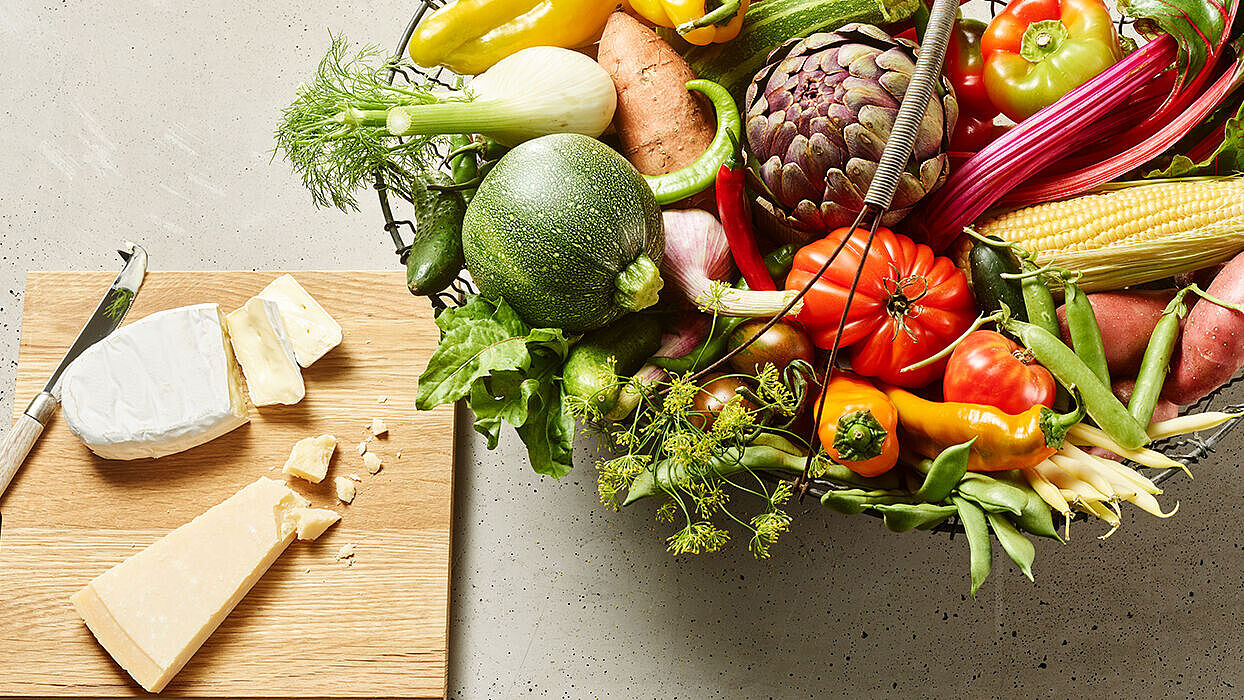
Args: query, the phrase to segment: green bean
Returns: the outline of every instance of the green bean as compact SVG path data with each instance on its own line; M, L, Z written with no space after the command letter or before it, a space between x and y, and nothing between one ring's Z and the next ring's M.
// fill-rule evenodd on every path
M1128 408L1130 415L1141 425L1147 426L1151 419L1170 367L1170 363L1180 332L1180 321L1189 311L1182 298L1190 291L1190 287L1179 291L1164 310L1152 333L1137 374Z
M933 503L943 501L964 477L967 471L970 449L977 438L975 437L967 442L944 449L930 465L923 482L915 492L916 496Z
M1016 516L1021 515L1027 500L1027 495L1015 486L977 472L970 472L957 484L956 489L959 495L972 501L988 512L999 513L1009 513Z
M966 534L970 551L971 594L974 598L977 591L990 574L992 566L992 547L986 515L979 507L964 498L952 495L951 500L957 509Z
M1088 413L1103 430L1121 445L1130 449L1140 448L1149 442L1149 438L1143 426L1133 418L1107 385L1103 384L1090 368L1054 334L1035 324L1002 318L998 320L999 325L1019 338L1021 343L1030 350L1039 362L1044 366L1065 386L1077 390Z
M995 473L995 477L1006 481L1025 493L1027 500L1021 514L1013 519L1018 528L1034 535L1051 538L1062 541L1054 525L1051 508L1045 502L1028 483L1026 479L1016 470Z
M852 515L860 513L869 508L880 505L907 504L913 504L918 503L911 494L903 491L886 490L866 491L857 489L831 490L822 496L821 501L823 506L844 514Z
M822 466L816 474L818 478L867 490L900 490L904 485L898 470L894 469L875 477L862 477L841 464L831 462Z
M882 514L884 527L894 532L904 532L914 529L928 529L941 523L957 512L955 506L945 506L926 503L910 504L899 503L895 504L878 504L872 508Z
M1100 328L1092 306L1084 292L1073 281L1067 281L1064 286L1065 292L1065 306L1066 318L1074 352L1106 386L1110 385L1110 377Z
M1032 564L1035 559L1035 549L1032 543L1020 533L1006 517L998 514L987 513L986 517L1003 549L1029 580L1034 580L1031 569Z
M1041 274L1027 274L1035 273L1039 268L1029 260L1021 260L1021 274L1027 275L1021 279L1021 290L1029 323L1039 326L1057 337L1060 332L1053 295Z

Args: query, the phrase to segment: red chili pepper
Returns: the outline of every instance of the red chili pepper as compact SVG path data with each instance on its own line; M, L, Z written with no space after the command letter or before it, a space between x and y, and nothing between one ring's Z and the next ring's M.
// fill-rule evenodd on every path
M719 218L724 230L733 259L749 288L758 291L773 291L777 288L768 271L758 247L751 225L751 216L748 198L745 188L745 162L740 151L737 147L728 160L720 168L714 184Z

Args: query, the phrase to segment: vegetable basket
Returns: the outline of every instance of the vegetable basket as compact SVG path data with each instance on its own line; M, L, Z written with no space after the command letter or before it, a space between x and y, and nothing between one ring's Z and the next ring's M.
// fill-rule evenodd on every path
M404 265L410 250L409 240L415 235L414 215L408 213L415 204L399 190L387 186L385 174L377 171L373 180L383 219L383 228L395 247L398 256ZM1236 432L1242 419L1235 417L1203 433L1169 438L1153 443L1153 448L1191 467L1210 459L1216 447ZM1218 411L1236 414L1244 404L1241 377L1237 377L1190 406L1184 407L1184 412ZM390 82L420 84L450 88L461 85L459 78L445 69L423 70L406 66L390 71ZM477 290L465 270L443 291L428 298L438 314L445 309L464 305ZM444 3L439 0L422 0L415 4L414 14L395 47L395 55L402 56L421 21ZM986 20L1007 8L1002 0L971 0L962 8L963 16ZM802 482L803 494L819 497L843 487L834 482L812 477ZM964 525L956 515L924 529L938 533L964 533ZM1116 30L1126 45L1136 33L1128 20L1115 13ZM1171 467L1147 474L1154 484L1166 481L1181 469ZM445 169L449 167L450 154L448 146L440 145L436 147ZM782 480L778 474L761 471L759 476L774 483ZM864 510L865 514L881 517L876 511ZM1153 468L1148 466L1130 463L1134 468Z

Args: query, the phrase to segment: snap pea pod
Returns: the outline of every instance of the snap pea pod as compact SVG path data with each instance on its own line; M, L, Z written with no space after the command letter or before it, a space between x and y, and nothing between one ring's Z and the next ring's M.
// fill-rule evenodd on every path
M1069 280L1064 283L1065 297L1064 302L1069 332L1074 352L1093 372L1102 383L1109 387L1111 381L1100 328L1093 309L1084 292L1073 282Z
M970 551L971 594L974 598L977 591L990 574L992 566L992 547L987 518L984 511L970 501L958 496L952 496L951 501L957 509L966 534Z
M1056 306L1051 292L1042 275L1037 273L1038 267L1030 261L1026 259L1021 262L1021 276L1020 285L1028 322L1040 327L1057 337L1060 331L1057 319Z
M828 460L823 460L814 476L847 486L869 490L893 490L900 489L902 485L897 470L891 470L875 477L864 477L859 475L842 465ZM771 432L762 432L752 440L751 446L763 445L771 447L803 460L806 456L807 450L799 447L779 434Z
M954 488L966 476L969 460L970 448L977 438L973 438L967 442L944 449L928 467L924 480L914 494L925 501L937 503L946 499Z
M972 472L965 475L957 485L956 490L961 497L971 500L987 512L998 513L1008 513L1020 517L1027 500L1026 494L1014 486L981 473Z
M1190 287L1179 291L1164 310L1152 333L1140 366L1128 406L1128 411L1137 422L1147 426L1151 419L1170 367L1170 362L1180 334L1180 321L1189 311L1183 299L1191 289Z
M943 522L956 513L958 509L953 506L936 505L929 503L919 503L913 504L898 503L894 504L878 504L871 507L882 515L884 527L894 532L904 532L914 529L929 529Z
M1029 580L1034 580L1031 567L1035 559L1035 549L1032 543L1020 533L1012 523L1003 515L991 513L986 513L986 517L1003 549Z
M882 505L906 504L913 505L919 502L908 492L893 490L881 490L867 491L860 489L850 489L846 490L832 490L823 495L821 501L823 506L841 513L851 515L858 514L869 508Z
M713 460L709 466L716 476L723 478L748 470L780 471L795 474L803 474L804 459L767 445L750 445L744 449L738 459L732 460L720 457ZM640 499L662 493L674 492L688 484L691 477L681 463L668 459L656 463L653 467L640 473L632 483L622 505L626 506Z
M1055 334L1035 324L1003 318L997 321L1007 331L1017 336L1022 344L1029 349L1040 363L1048 369L1066 387L1076 389L1088 413L1102 430L1125 448L1137 449L1147 444L1150 440L1144 428L1128 411L1114 395L1109 386L1101 382L1094 372Z

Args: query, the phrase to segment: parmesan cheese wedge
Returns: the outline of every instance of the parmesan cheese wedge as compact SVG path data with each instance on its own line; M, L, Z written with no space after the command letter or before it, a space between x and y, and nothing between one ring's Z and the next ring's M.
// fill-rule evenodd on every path
M263 477L94 579L71 598L72 604L101 645L146 690L157 693L167 685L296 536L299 526L298 510L306 510L307 501L279 481Z

